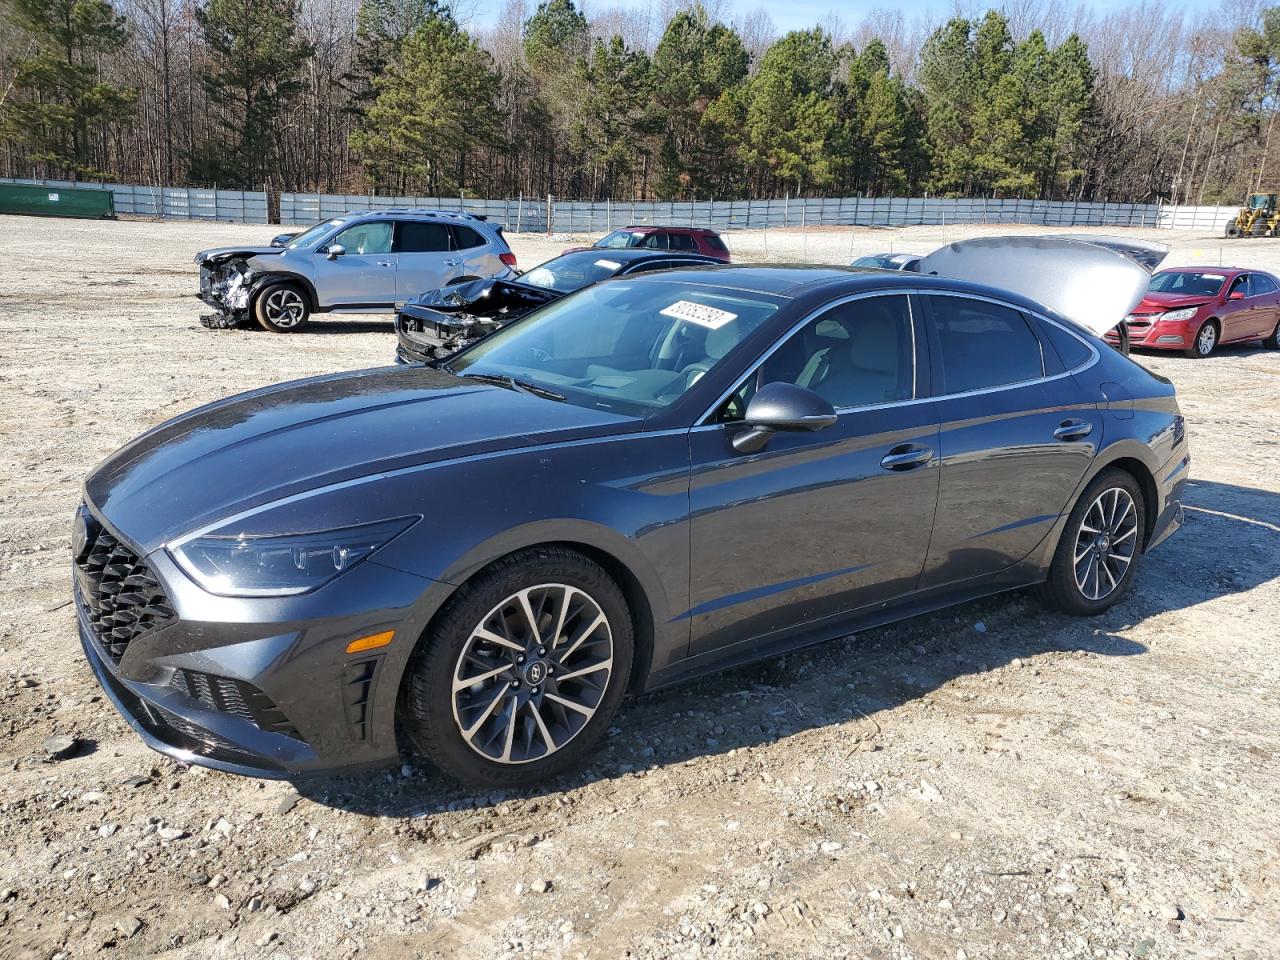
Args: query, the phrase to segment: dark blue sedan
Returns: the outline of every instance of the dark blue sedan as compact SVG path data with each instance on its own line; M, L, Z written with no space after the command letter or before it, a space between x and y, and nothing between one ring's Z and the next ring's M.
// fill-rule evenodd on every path
M623 696L983 595L1034 585L1053 606L1077 615L1105 611L1129 590L1145 552L1178 528L1190 456L1173 387L1112 350L1082 326L1010 292L934 276L829 268L724 266L610 279L552 303L437 364L350 372L270 387L204 407L157 427L117 452L89 475L74 534L75 591L84 652L110 697L150 745L174 757L242 773L279 777L394 761L413 747L454 778L507 787L545 780L581 762L606 732Z

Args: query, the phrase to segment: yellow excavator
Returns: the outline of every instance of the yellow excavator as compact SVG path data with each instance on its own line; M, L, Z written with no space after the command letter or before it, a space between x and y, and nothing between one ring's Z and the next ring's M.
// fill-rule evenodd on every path
M1249 196L1247 205L1241 208L1235 218L1227 223L1224 236L1231 238L1247 236L1280 236L1280 208L1277 203L1278 197L1277 193L1254 193Z

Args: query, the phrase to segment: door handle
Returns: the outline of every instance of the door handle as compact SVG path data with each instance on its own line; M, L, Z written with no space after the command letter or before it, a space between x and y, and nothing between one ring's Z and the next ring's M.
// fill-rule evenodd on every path
M880 462L882 467L891 471L900 472L916 468L929 462L933 457L933 452L931 448L909 444L901 444L890 449Z
M455 266L459 265L461 261L457 259L447 259L443 261L444 265L449 266Z
M376 264L381 267L389 267L393 266L393 262L389 261L376 261Z
M1072 419L1063 421L1053 432L1054 438L1065 441L1080 440L1092 433L1093 424L1085 420Z

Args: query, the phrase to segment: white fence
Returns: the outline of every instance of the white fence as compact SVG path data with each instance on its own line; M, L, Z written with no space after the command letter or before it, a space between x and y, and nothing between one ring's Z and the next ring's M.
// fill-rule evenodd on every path
M1221 233L1237 209L1232 207L975 198L971 199L869 197L833 198L788 198L740 201L714 200L688 202L628 201L586 201L524 197L497 199L284 193L280 195L279 223L302 226L349 211L406 206L455 210L483 216L513 232L594 234L629 225L657 224L707 227L722 232L768 228L801 228L838 225L889 226L968 224L1020 224L1056 227L1084 226L1106 228L1137 227ZM14 180L0 178L0 182L112 190L117 214L174 219L203 220L268 224L268 201L265 192L45 180Z

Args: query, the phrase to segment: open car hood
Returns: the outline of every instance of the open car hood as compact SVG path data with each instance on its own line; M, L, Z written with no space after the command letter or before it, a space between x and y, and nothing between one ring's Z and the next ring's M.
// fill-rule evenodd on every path
M1144 298L1153 272L1169 252L1166 245L1124 238L1084 235L982 237L950 244L921 259L918 272L997 287L1032 299L1098 336L1117 326Z

